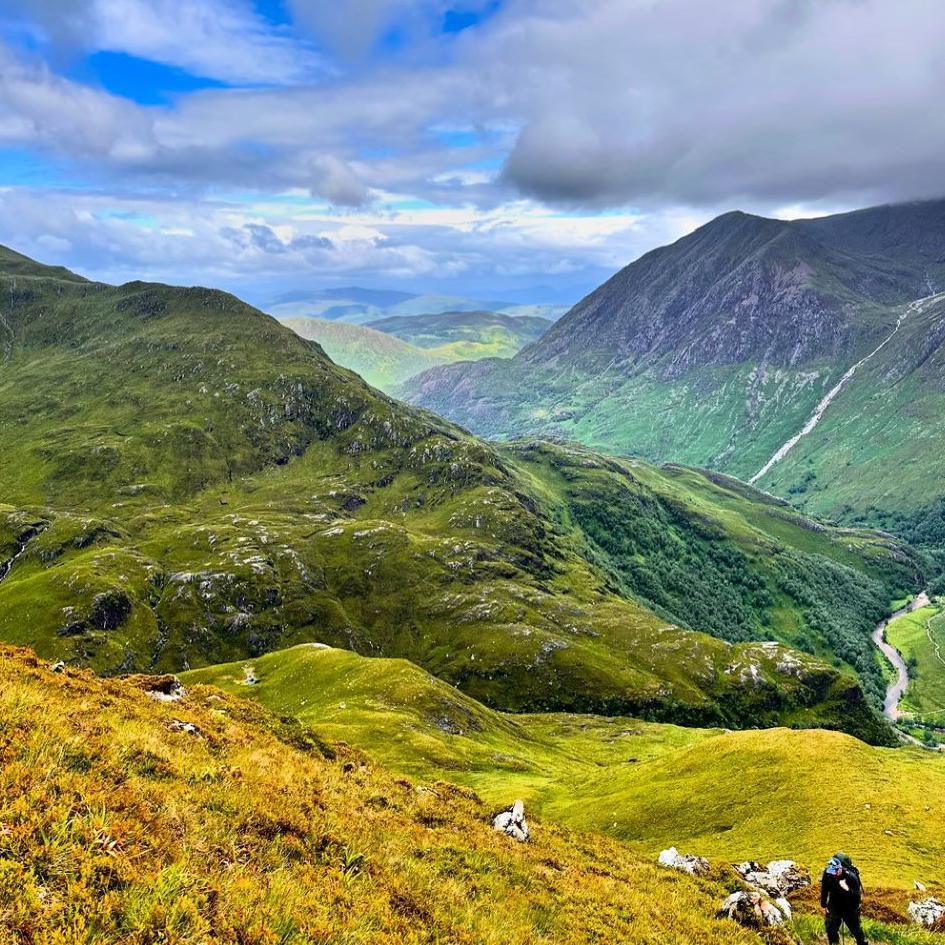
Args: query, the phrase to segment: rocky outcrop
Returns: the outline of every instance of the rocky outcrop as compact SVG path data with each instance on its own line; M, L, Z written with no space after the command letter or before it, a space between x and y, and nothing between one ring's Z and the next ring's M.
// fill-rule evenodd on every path
M493 820L493 826L495 830L511 837L519 842L527 842L530 838L530 833L524 815L524 803L520 800L516 800L510 809L500 812Z
M811 885L811 878L808 870L799 866L793 860L775 860L764 866L756 861L748 861L735 865L734 869L747 884L768 895L777 898L783 898Z
M710 867L709 861L703 857L687 854L681 854L674 846L661 852L658 859L658 864L683 871L691 875L698 876L706 875L709 871Z
M908 909L909 916L915 923L930 929L945 930L945 904L932 896L923 900L910 902Z
M727 898L719 911L719 915L731 919L748 928L761 929L782 925L791 918L791 910L786 900L781 899L776 906L757 891L740 891L734 893Z

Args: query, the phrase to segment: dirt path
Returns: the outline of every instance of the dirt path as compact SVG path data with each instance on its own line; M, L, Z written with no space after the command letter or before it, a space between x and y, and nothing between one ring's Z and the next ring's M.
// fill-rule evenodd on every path
M895 721L900 717L899 703L909 684L908 668L902 656L896 648L886 641L885 632L889 622L899 617L929 605L930 601L928 595L923 591L908 605L895 612L888 618L878 623L873 633L873 641L893 666L897 673L896 679L888 686L884 704L884 713L890 720Z
M792 450L802 438L810 434L816 427L829 407L858 370L882 350L893 339L909 316L922 311L935 300L945 293L937 293L916 300L910 303L898 319L895 328L876 348L847 370L838 383L824 396L799 432L786 441L770 458L767 462L748 482L753 485L766 474Z

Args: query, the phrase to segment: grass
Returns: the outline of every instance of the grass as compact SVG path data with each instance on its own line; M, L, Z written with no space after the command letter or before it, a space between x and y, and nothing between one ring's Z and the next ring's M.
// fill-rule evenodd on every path
M868 887L908 890L916 878L928 884L945 882L939 839L945 827L945 758L916 748L876 749L839 732L774 730L736 732L655 724L633 719L561 714L511 715L494 712L407 662L364 658L349 652L304 646L252 660L185 673L186 683L215 685L232 694L258 700L278 714L293 716L328 741L345 740L393 770L430 782L445 779L467 786L498 807L517 795L544 818L589 831L605 831L644 850L649 857L671 845L724 862L792 857L814 870L838 847L846 849L861 866ZM257 683L245 683L248 667Z
M27 652L5 648L0 651L0 935L3 945L143 945L236 942L254 945L441 943L464 945L553 945L610 941L649 945L669 940L705 945L759 942L754 934L712 917L725 886L659 869L636 849L602 837L580 834L533 818L533 843L518 846L490 829L490 808L467 791L444 784L425 786L391 776L352 749L330 747L247 702L195 685L180 703L157 703L134 681L99 680L84 670L54 674ZM173 730L175 719L194 724L198 735Z
M904 696L902 707L905 711L913 713L920 719L931 721L942 721L945 716L945 637L945 620L940 603L935 603L902 616L890 622L886 631L887 640L901 652L910 668L910 684Z
M282 319L283 323L302 337L317 342L334 362L357 373L371 385L392 393L404 380L433 366L460 359L451 357L445 352L424 350L397 337L365 326L313 318L299 317Z

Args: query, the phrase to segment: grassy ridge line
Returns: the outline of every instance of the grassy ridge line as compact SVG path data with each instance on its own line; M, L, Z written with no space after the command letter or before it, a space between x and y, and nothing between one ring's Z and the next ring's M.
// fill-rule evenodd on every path
M304 646L252 660L185 673L185 682L213 684L232 694L256 699L280 715L292 715L326 739L341 739L369 753L389 768L429 782L444 778L470 787L497 806L510 795L521 796L545 817L589 831L603 830L641 846L650 857L670 844L720 860L795 858L814 869L838 846L850 851L875 885L908 890L916 878L928 883L945 881L940 842L945 823L945 758L915 749L877 749L835 732L784 730L731 732L653 724L632 719L574 715L505 715L488 709L405 661L368 659L343 651ZM256 683L245 682L250 669Z
M391 777L349 749L336 752L250 703L196 686L178 703L158 703L130 681L100 680L85 671L51 672L28 652L3 647L0 658L0 941L40 945L94 943L201 945L236 941L250 945L308 945L328 941L360 945L568 945L604 941L643 945L672 940L699 945L752 945L757 936L711 916L724 889L658 868L626 845L533 821L534 843L519 846L491 831L489 809L463 790L443 784L423 788ZM197 735L174 729L178 720L197 726Z

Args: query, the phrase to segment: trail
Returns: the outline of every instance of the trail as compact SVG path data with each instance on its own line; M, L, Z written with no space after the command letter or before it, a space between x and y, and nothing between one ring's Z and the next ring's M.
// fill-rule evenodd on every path
M909 316L921 312L930 304L945 293L934 293L910 303L898 319L895 328L877 347L847 370L840 380L824 397L799 432L786 441L771 457L767 462L748 482L753 485L765 475L793 449L802 438L810 434L816 427L826 411L857 371L861 367L872 359L893 339Z
M898 720L900 716L899 703L909 684L908 668L902 656L896 648L885 640L885 631L890 621L929 605L930 601L927 593L922 592L910 604L896 611L887 618L878 623L873 633L873 641L897 671L897 676L887 689L884 705L884 714L892 721Z

